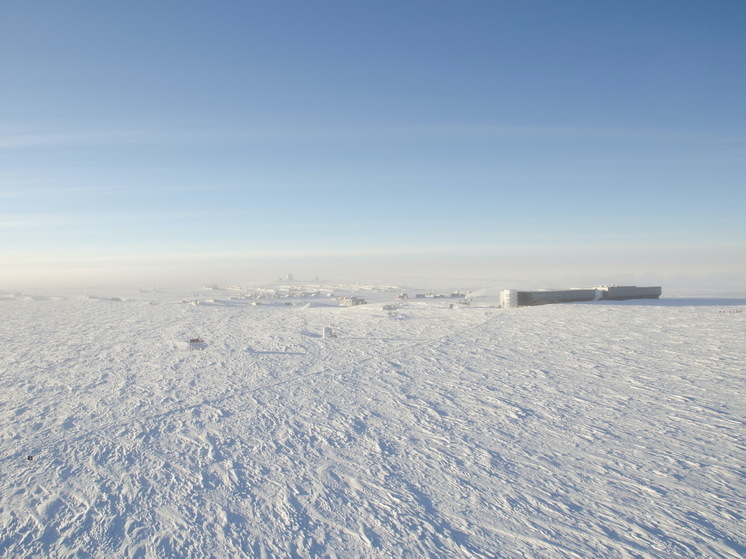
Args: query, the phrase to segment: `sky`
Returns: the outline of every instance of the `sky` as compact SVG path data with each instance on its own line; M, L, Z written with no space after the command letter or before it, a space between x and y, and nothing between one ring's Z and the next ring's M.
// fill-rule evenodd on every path
M746 3L740 0L547 1L215 1L0 1L0 287L254 281L292 274L297 278L443 279L492 282L507 289L616 283L661 283L675 290L746 291Z

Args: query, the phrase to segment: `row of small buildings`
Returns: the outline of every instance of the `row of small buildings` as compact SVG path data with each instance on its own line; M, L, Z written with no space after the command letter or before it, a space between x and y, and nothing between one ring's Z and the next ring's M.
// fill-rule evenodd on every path
M548 304L604 300L659 299L663 289L659 286L646 287L628 286L600 286L595 288L583 289L553 290L521 291L515 290L502 290L500 298L500 306L504 308L510 308Z

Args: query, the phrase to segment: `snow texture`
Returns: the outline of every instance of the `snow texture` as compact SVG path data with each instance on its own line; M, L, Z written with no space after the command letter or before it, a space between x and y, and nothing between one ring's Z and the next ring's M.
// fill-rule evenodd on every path
M0 293L0 555L11 557L668 557L743 557L746 553L744 325L744 300L675 300L559 305L518 309L497 309L496 300L475 298L470 305L455 305L451 298L397 299L400 288L321 284L292 287L209 289L186 293L159 291ZM362 296L368 305L339 307L338 295ZM337 338L322 338L323 327L331 327Z

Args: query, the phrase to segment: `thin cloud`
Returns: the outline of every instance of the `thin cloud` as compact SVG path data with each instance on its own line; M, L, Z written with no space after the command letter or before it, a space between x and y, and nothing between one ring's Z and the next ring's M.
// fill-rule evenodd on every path
M134 185L128 184L85 186L68 186L51 184L47 186L36 185L32 186L21 186L16 184L6 186L0 185L0 199L12 200L23 199L35 199L40 200L81 198L115 196L125 193L138 193L151 195L155 193L177 193L181 195L188 193L227 191L238 189L237 185L215 184L150 184Z
M55 216L47 214L17 214L15 215L0 215L0 230L28 229L54 227L64 225L70 223L69 218L65 217Z
M31 198L67 198L97 196L104 196L117 193L121 191L121 187L108 186L62 187L52 186L42 187L21 188L17 187L0 188L0 198L10 199Z
M0 135L0 149L21 149L55 147L74 147L94 145L136 143L152 141L154 137L152 133L141 131L115 131L89 131L75 132L71 131L20 133Z
M435 139L459 137L549 139L555 138L660 139L708 139L700 133L688 134L679 130L548 126L514 125L473 125L451 124L427 125L382 125L266 126L239 128L233 127L203 127L198 124L169 126L166 122L156 126L147 127L94 130L57 130L0 134L0 149L13 150L21 149L56 148L113 145L194 144L254 141L263 140L322 140L402 137Z
M62 227L70 228L80 227L110 226L114 224L127 225L144 224L169 220L182 220L193 218L194 214L188 212L166 211L157 211L141 212L135 213L123 211L100 213L93 212L87 213L68 213L64 214L44 213L8 214L0 215L0 230L27 229L47 229L52 230Z

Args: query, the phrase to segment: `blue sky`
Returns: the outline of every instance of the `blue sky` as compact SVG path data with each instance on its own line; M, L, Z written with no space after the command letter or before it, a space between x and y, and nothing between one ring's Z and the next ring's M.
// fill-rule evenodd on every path
M683 287L710 286L736 290L746 284L746 32L746 3L739 1L541 2L457 1L325 2L2 2L0 15L0 286L110 281L168 283L172 277L232 282L282 274L330 277L345 272L474 278L517 283L660 281Z

